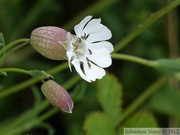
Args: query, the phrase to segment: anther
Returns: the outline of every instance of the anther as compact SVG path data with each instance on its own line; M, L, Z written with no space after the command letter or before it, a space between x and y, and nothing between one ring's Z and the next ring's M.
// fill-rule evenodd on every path
M79 48L76 46L74 46L74 50L77 50Z
M92 52L89 48L88 50L90 55L92 55Z
M89 68L91 68L90 60L86 57L87 63Z
M83 36L80 37L83 39L87 39L88 36L86 34L85 32Z
M81 43L79 42L81 42L81 38L77 38L77 42Z

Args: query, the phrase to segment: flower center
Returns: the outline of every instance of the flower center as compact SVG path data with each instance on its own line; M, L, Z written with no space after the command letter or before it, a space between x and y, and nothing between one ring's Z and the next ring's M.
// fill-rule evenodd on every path
M78 60L79 58L80 63L83 64L83 61L86 61L88 65L89 68L91 68L91 64L89 59L88 58L89 55L92 55L92 51L91 50L87 48L87 45L86 40L87 36L84 34L85 35L80 38L76 38L72 44L73 46L74 55Z
M85 40L81 38L77 38L73 43L73 49L75 53L78 58L81 57L88 57L86 56L90 54L88 50L86 45L86 41Z

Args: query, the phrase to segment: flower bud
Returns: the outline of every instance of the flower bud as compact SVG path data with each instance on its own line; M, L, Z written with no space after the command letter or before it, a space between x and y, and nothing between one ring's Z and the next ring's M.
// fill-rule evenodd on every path
M44 95L50 102L50 103L59 109L60 109L64 112L68 113L72 113L73 106L73 102L70 96L66 90L54 81L53 80L49 80L42 84L41 89Z
M33 48L38 52L45 57L46 57L53 60L62 60L67 59L66 53L67 37L67 31L58 27L50 26L45 26L43 27L39 27L32 31L30 39L30 43Z

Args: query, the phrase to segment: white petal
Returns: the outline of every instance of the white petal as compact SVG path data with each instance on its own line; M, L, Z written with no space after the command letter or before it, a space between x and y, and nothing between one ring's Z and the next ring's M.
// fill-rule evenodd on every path
M71 66L71 61L73 57L73 50L71 48L72 44L71 35L69 31L67 34L68 43L68 47L67 50L69 51L66 52L68 59L68 63L70 70L71 71L72 71Z
M101 79L105 74L105 70L104 69L97 66L90 62L91 66L89 69L89 65L86 63L84 63L84 71L86 75L90 80L95 81L97 79Z
M88 34L93 33L100 31L100 30L103 26L101 23L100 25L101 19L93 19L89 22L88 23L84 29L83 28L83 33L86 33L86 35L90 35Z
M91 43L94 42L106 40L110 39L112 36L111 31L105 26L103 26L99 32L91 33L88 37L87 39L89 43L90 41Z
M69 31L67 34L68 46L68 50L71 50L72 43L71 34Z
M88 45L88 48L92 51L97 50L102 48L106 48L109 52L110 53L114 50L113 46L110 42L106 41L102 41L102 42L93 43Z
M68 63L70 70L71 72L72 70L71 66L71 62L73 55L73 53L69 51L66 52L68 59Z
M76 59L75 58L72 62L72 63L74 66L76 70L83 79L89 82L91 82L91 80L86 76L85 75L82 70L80 64L80 62Z
M84 35L83 30L84 26L86 25L88 21L93 17L91 16L86 16L81 22L74 27L74 31L75 31L77 37L81 37L82 35L83 33Z
M110 54L106 49L103 48L98 50L92 51L92 54L88 56L88 59L99 66L105 68L105 67L109 67L112 63L112 60Z

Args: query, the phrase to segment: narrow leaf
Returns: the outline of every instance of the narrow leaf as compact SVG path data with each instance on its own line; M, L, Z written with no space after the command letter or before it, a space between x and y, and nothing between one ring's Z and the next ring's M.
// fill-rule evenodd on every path
M34 107L38 106L40 103L41 105L41 103L43 99L41 91L39 91L39 87L32 85L34 86L31 86L32 91L34 98Z
M120 118L121 109L122 99L122 87L121 85L116 78L112 75L107 74L104 78L98 81L97 85L98 93L97 92L98 99L100 103L103 108L103 110L107 113L111 120L114 124L115 127L118 123Z
M7 76L7 72L5 72L1 70L0 71L0 75L2 75Z
M85 122L84 127L85 130L87 135L115 135L115 133L113 125L111 121L108 116L104 113L99 112L95 112L95 113L90 114L87 118Z
M4 38L2 32L0 32L0 49L2 49L5 45L5 43Z
M119 132L118 135L124 135L124 128L147 128L152 127L150 128L157 127L158 127L156 120L152 114L148 112L139 112L135 114L126 121L123 126L119 128Z
M155 65L155 69L156 69L161 73L168 74L172 74L180 72L180 59L173 60L167 59L159 59L161 60L157 60Z
M50 79L48 78L52 78L54 77L50 75L44 71L40 70L29 70L29 74L34 78L39 78L44 77Z
M77 84L74 89L71 93L71 96L74 101L78 101L82 100L83 97L85 97L85 94L87 90L87 83L83 82L81 82Z

